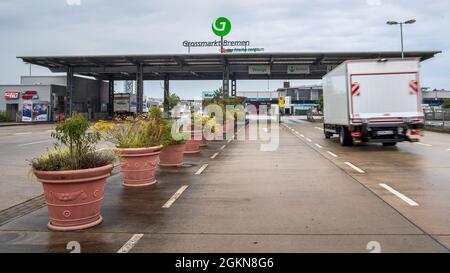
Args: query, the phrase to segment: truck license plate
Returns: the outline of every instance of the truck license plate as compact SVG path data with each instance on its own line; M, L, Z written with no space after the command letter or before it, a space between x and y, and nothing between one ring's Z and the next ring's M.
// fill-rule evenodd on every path
M384 135L392 135L395 133L391 130L387 130L385 131L379 131L378 130L377 135L381 136Z

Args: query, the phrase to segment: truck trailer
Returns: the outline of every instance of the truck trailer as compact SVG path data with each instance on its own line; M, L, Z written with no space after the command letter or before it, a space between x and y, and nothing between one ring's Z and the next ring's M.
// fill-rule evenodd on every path
M350 60L343 63L323 77L324 99L324 133L326 138L330 138L335 134L339 135L340 145L347 146L364 143L381 143L385 146L395 146L398 142L409 141L414 142L419 141L424 125L424 116L419 81L420 60L416 58L409 58L405 59L390 59Z
M128 93L117 93L115 94L114 95L114 113L117 115L130 115L132 114L131 107L131 95Z

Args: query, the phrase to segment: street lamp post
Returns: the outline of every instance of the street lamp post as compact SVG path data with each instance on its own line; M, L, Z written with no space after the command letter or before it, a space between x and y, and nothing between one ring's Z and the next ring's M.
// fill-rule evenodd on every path
M402 60L404 57L404 51L403 34L403 25L406 24L413 24L417 21L414 19L410 19L412 20L404 21L405 22L389 21L386 23L389 25L400 25L401 41L401 54Z

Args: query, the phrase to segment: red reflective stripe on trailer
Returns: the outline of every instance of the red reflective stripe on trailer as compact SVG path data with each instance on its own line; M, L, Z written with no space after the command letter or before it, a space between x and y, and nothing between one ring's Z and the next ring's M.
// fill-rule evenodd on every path
M418 94L419 89L418 86L418 81L414 80L412 80L411 82L410 80L409 86L409 90L411 95L414 95Z
M374 121L369 121L369 123L396 123L403 122L403 120L372 120Z
M359 89L360 91L360 84L357 82L356 82L352 84L352 95L355 96L359 96L360 94Z

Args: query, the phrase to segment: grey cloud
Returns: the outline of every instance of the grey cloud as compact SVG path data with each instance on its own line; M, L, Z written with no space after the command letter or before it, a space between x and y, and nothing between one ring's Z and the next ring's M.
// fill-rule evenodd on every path
M251 40L253 45L266 48L267 51L351 51L374 50L399 50L399 28L385 25L386 20L403 20L414 18L418 20L417 24L405 27L405 45L407 50L447 50L434 60L424 63L424 82L431 86L441 88L450 88L450 80L443 71L448 70L448 62L447 51L450 47L450 40L445 29L450 23L450 19L446 12L450 7L450 1L392 0L381 0L379 5L369 5L367 0L348 0L344 1L320 0L316 1L296 0L252 0L204 1L194 0L188 1L176 0L160 1L138 0L129 1L117 0L81 0L81 6L68 6L65 0L43 0L39 1L11 0L1 0L0 5L0 34L3 40L0 44L0 83L8 83L17 82L18 76L27 72L26 66L14 58L18 55L108 54L131 53L177 53L186 52L180 43L184 40L206 40L215 38L210 30L211 23L217 16L228 16L233 22L232 38ZM189 82L183 91L193 96L206 86ZM243 83L242 87L267 89L267 84L258 85ZM217 52L216 49L205 49L209 52ZM196 48L195 52L206 52ZM216 88L215 82L210 89Z

